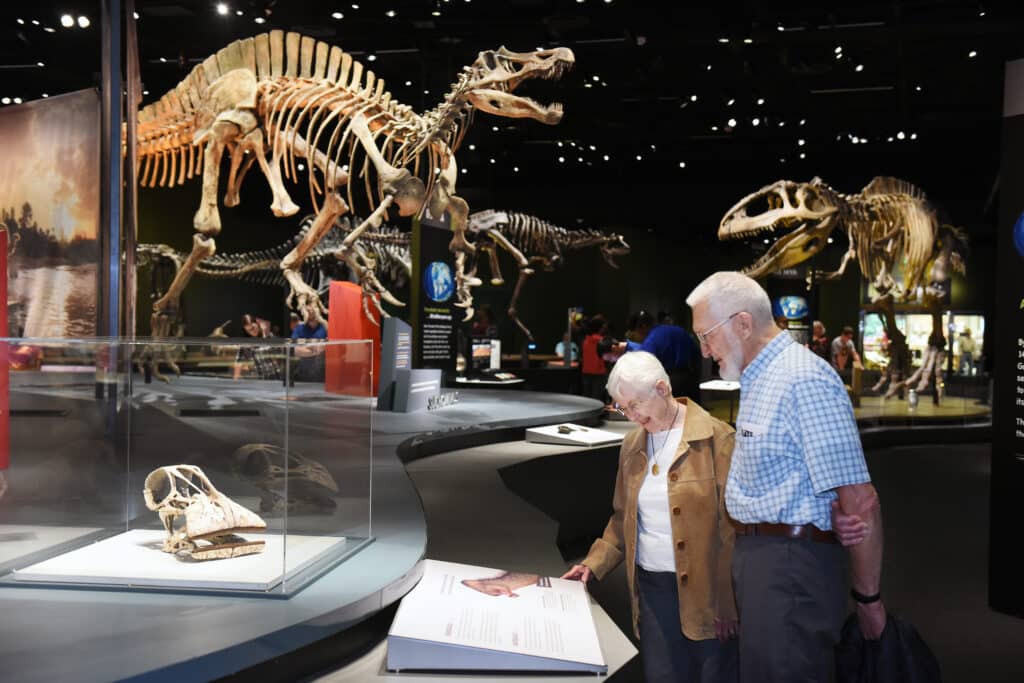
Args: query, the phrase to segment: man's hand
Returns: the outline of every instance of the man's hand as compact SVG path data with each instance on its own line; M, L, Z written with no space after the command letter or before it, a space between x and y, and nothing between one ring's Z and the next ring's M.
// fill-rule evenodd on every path
M714 620L714 627L716 636L718 640L723 642L737 636L738 634L739 624L737 620L729 619L721 619L716 617Z
M575 564L565 574L560 577L562 579L573 580L577 580L581 581L585 584L591 580L592 574L590 568L582 564Z
M867 604L856 603L856 611L861 632L865 639L870 640L876 640L880 639L884 630L887 620L885 607L882 601L879 600L875 602Z
M868 524L860 517L856 515L843 513L838 501L832 501L832 529L842 545L846 547L859 544L865 539L869 531Z

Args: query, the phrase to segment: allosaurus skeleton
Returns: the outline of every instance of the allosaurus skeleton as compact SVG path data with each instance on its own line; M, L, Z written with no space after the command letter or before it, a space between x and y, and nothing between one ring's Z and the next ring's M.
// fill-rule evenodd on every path
M472 65L464 67L438 107L421 115L394 100L377 77L339 48L293 32L273 31L233 42L197 66L177 87L139 112L138 145L141 184L150 187L179 185L202 171L202 198L194 219L193 248L167 292L153 304L153 335L166 336L181 294L200 261L213 255L221 225L216 194L222 158L226 150L231 160L224 206L238 205L240 183L255 162L267 180L273 196L271 209L276 216L291 216L299 210L285 189L282 176L298 181L297 159L306 159L309 194L317 215L312 228L279 265L291 288L287 304L297 304L305 320L327 313L316 291L303 281L300 272L302 261L340 217L354 208L356 193L368 201L371 213L345 240L339 254L359 276L365 295L377 294L395 305L402 305L381 285L350 247L365 230L377 228L393 205L401 216L449 214L453 236L450 247L455 252L457 303L472 317L471 287L479 283L465 275L465 259L474 249L465 239L468 204L454 192L458 172L454 156L476 111L555 124L562 119L562 105L543 106L512 93L525 79L557 79L575 63L572 51L564 47L518 54L502 48L481 52Z
M523 283L534 271L531 266L539 265L549 272L562 264L564 252L597 246L610 267L617 268L614 257L629 254L630 247L621 235L593 229L569 230L527 214L499 211L482 211L469 215L469 231L476 239L477 248L488 255L493 286L504 284L496 252L497 246L507 250L516 261L520 274L509 307L509 315L531 340L532 335L519 318L516 307ZM280 261L312 228L316 218L307 216L294 239L272 248L236 254L215 255L197 263L195 275L216 279L235 279L268 285L288 286L279 266ZM383 224L375 230L365 232L350 246L381 282L400 287L413 276L410 249L411 234ZM351 222L345 216L327 232L319 244L307 254L300 272L305 282L322 294L326 291L331 279L338 279L336 252L352 232ZM140 244L137 249L139 264L156 266L161 262L169 263L175 274L189 255L162 244ZM364 299L364 313L372 321L373 315ZM155 299L163 294L153 281ZM475 262L469 276L475 276Z
M923 367L936 373L936 392L941 391L941 356L945 340L941 326L940 301L948 290L952 269L964 273L965 234L955 226L940 225L935 209L920 189L905 181L888 177L876 177L858 194L840 194L816 177L809 183L780 180L742 199L724 215L717 234L720 240L743 239L766 231L789 230L776 239L765 254L743 272L756 279L803 262L823 250L832 231L841 230L847 234L849 245L836 272L815 271L808 276L808 283L840 279L851 259L859 262L863 277L874 287L872 309L880 315L890 342L890 362L886 373L875 389L880 390L887 379L891 382L887 398L919 377L909 377L910 359L904 334L896 327L894 303L920 300L933 316L933 329ZM925 370L917 389L927 388L929 370ZM902 271L902 279L896 280L897 269Z

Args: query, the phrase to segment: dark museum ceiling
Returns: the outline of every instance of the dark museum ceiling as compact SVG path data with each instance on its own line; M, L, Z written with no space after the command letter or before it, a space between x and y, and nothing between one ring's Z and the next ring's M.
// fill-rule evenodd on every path
M479 115L459 155L462 187L516 193L523 188L552 188L561 184L600 188L594 196L615 200L605 187L628 186L634 198L650 186L650 200L672 214L705 197L715 197L706 215L720 215L734 199L780 177L807 179L818 174L842 191L856 191L878 172L917 182L975 226L993 223L998 172L1003 62L1024 56L1024 2L941 0L802 2L767 1L650 3L621 0L364 0L356 1L232 0L222 4L211 0L138 1L140 63L148 103L173 86L197 63L234 39L271 29L295 30L344 48L385 80L394 97L420 110L432 107L464 64L471 63L478 51L503 45L517 51L561 45L574 49L577 67L558 83L527 84L522 91L544 103L563 101L566 116L558 127ZM7 2L0 11L0 96L4 104L98 85L100 65L99 2ZM65 13L74 20L72 27L61 26ZM79 27L78 16L89 17L88 27Z

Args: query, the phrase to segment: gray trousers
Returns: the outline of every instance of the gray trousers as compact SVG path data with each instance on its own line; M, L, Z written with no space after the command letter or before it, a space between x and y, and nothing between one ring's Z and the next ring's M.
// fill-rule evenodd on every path
M691 640L681 633L677 579L673 572L649 572L636 565L639 600L640 649L646 683L735 683L737 679L736 656L737 648L735 639L722 643L714 638L706 640Z
M834 651L846 613L847 567L844 550L840 545L765 536L736 536L732 571L740 624L740 680L744 683L824 683L834 678Z

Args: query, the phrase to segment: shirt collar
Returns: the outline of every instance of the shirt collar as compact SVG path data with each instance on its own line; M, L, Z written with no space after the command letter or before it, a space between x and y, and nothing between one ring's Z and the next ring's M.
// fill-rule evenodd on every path
M782 351L795 342L792 336L782 329L770 342L766 344L741 374L740 381L741 385L749 384L757 379L767 367Z

